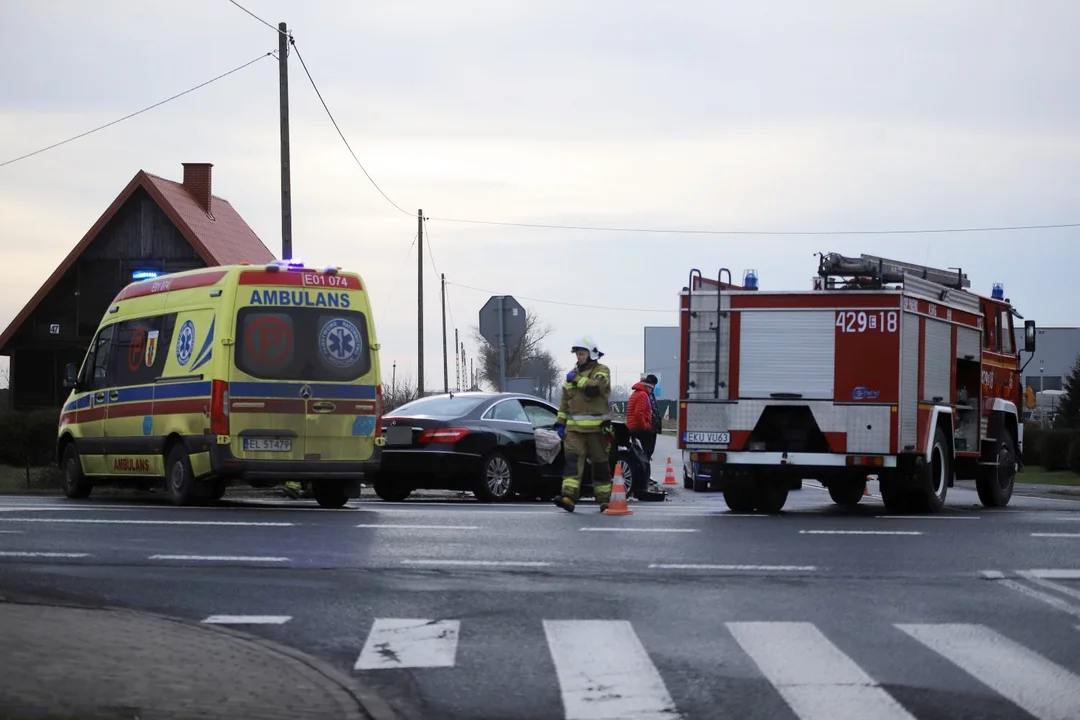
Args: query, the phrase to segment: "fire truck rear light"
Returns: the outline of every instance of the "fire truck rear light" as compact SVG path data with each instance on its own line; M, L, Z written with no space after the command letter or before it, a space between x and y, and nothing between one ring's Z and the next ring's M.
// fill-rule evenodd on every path
M759 441L755 441L748 444L748 450L752 452L763 452L766 450L766 446L764 442Z
M852 466L868 466L881 467L884 463L884 456L847 456L846 461L847 465Z
M726 462L726 453L702 452L691 452L691 462L718 463L722 463Z

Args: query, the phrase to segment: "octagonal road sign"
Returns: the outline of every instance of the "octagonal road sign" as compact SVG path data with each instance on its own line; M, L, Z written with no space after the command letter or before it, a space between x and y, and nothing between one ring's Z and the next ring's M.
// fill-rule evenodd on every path
M526 312L522 305L511 296L492 296L481 309L479 315L479 329L482 336L496 348L500 343L500 304L502 309L502 316L503 324L502 331L505 335L504 342L508 348L513 346L524 337L526 329Z

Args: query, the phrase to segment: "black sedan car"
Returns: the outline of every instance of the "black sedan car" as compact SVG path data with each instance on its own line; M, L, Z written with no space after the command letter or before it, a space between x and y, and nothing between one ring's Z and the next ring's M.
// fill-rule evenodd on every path
M372 481L377 496L388 501L402 501L417 489L471 491L481 502L507 501L516 497L545 500L555 497L560 490L564 456L561 445L553 462L543 463L537 453L536 429L554 429L558 408L534 396L511 393L464 392L426 397L407 403L383 416L382 433L386 439L379 469ZM612 474L616 463L620 463L629 496L644 489L650 476L649 462L637 441L630 439L625 423L614 421L615 440L608 462ZM580 496L592 496L591 466L587 466Z

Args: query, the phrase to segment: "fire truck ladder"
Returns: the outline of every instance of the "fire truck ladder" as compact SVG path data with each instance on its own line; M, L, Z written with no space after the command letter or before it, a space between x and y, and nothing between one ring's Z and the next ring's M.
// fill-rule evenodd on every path
M917 277L948 288L961 289L971 288L970 281L960 268L941 269L898 261L871 255L863 254L858 258L850 258L837 253L820 253L818 275L825 280L825 289L837 289L836 278L850 278L841 287L857 289L879 289L886 284L895 283L904 283L906 277Z
M685 358L683 359L685 375L687 379L687 396L698 386L691 371L692 362L705 363L710 362L692 358L700 344L694 342L695 336L711 335L715 346L712 362L713 384L713 399L720 399L720 387L726 387L726 380L721 380L721 354L723 319L728 317L728 312L723 308L722 295L724 284L723 279L726 272L728 285L732 284L731 270L722 267L718 273L716 295L716 323L710 322L706 329L694 329L694 319L698 318L699 312L694 306L694 282L696 277L700 283L703 277L700 270L695 268L690 271L688 286L688 309L689 315L687 323L689 341Z

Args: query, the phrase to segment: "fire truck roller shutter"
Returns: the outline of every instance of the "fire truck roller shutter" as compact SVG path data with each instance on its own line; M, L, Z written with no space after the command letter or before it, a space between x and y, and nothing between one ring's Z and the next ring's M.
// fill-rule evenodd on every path
M739 378L739 397L745 399L768 399L777 393L799 394L803 400L832 400L834 392L836 313L831 310L778 310L760 311L742 310L740 319Z

